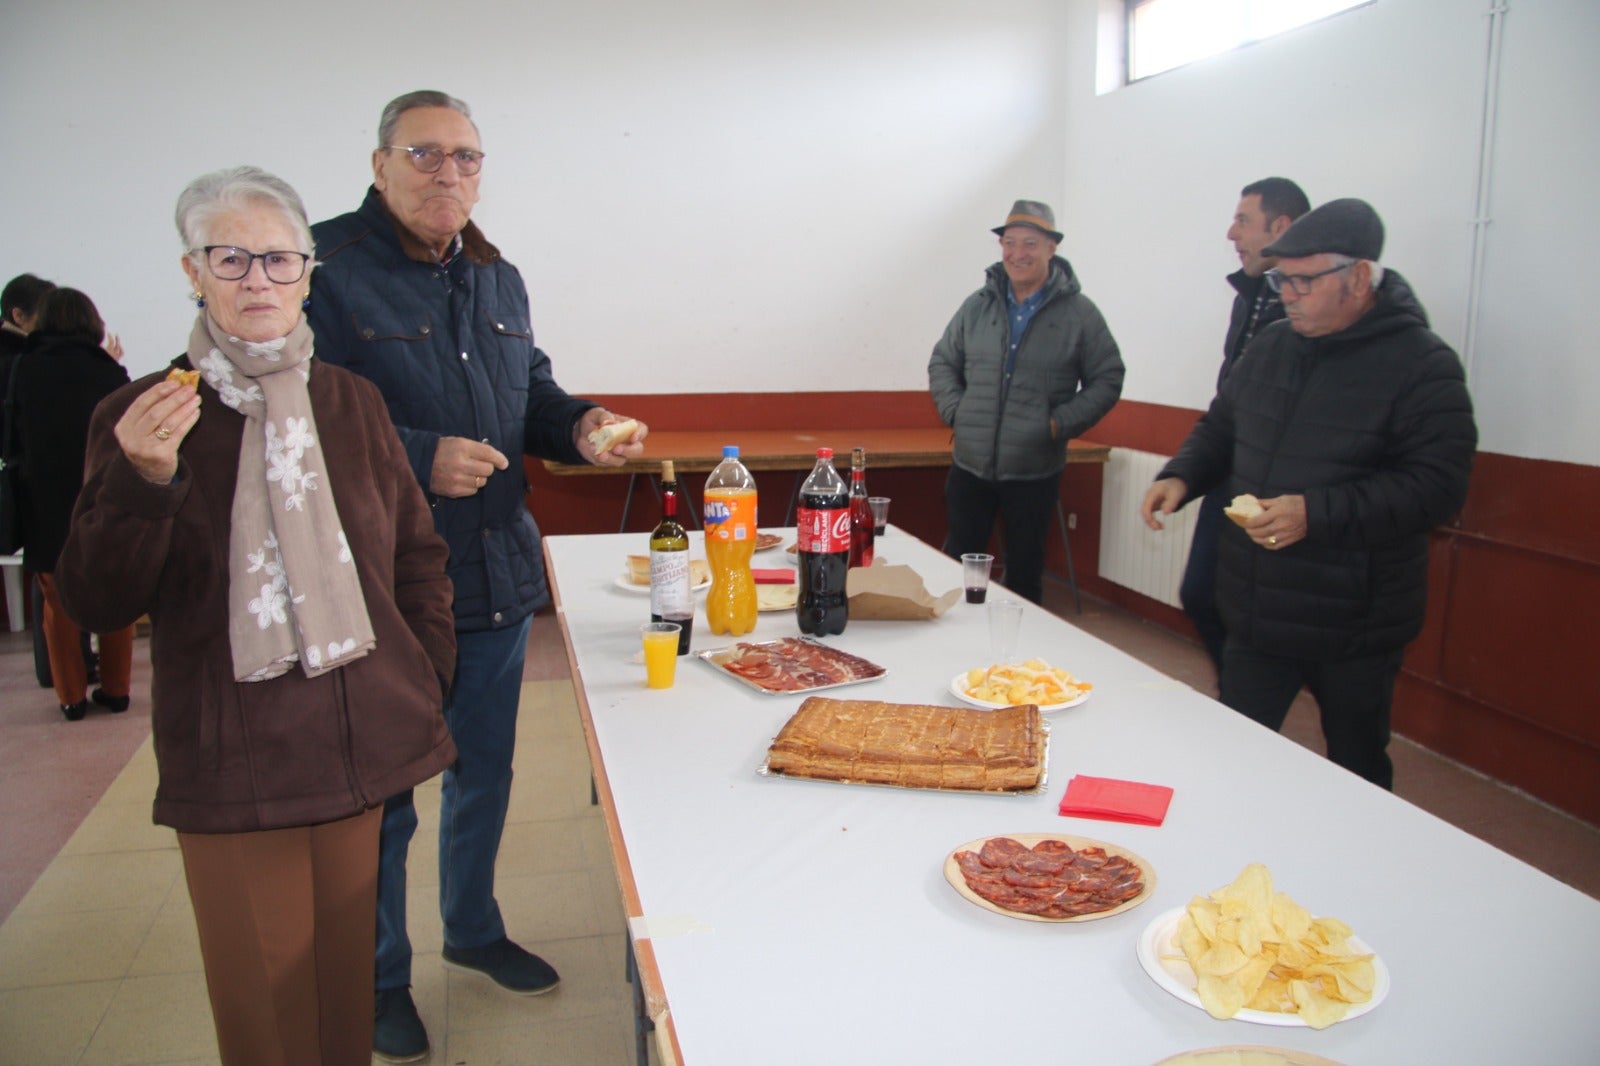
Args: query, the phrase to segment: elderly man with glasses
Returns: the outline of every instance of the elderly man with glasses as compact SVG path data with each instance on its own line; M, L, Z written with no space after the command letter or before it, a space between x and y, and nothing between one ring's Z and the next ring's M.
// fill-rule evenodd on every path
M449 550L459 664L443 710L459 754L443 779L439 839L439 885L446 967L478 972L518 995L547 993L559 982L555 969L508 938L494 891L494 871L510 795L517 710L531 617L549 602L537 528L523 504L528 490L521 455L616 466L641 453L645 429L598 455L586 435L615 417L592 402L572 397L555 383L548 356L534 344L527 294L519 273L470 221L486 159L467 105L443 93L422 90L401 96L384 107L372 160L374 181L361 208L312 228L321 265L313 276L309 316L319 355L373 380L381 391ZM414 1061L428 1053L426 1032L410 996L411 948L406 932L405 857L418 820L409 792L387 802L381 830L374 1051L389 1061Z
M1152 528L1183 504L1216 488L1260 498L1260 513L1222 531L1216 597L1226 628L1221 683L1221 701L1269 728L1280 728L1300 687L1308 687L1318 703L1329 759L1386 789L1393 786L1388 750L1391 700L1405 645L1419 633L1424 621L1429 531L1454 516L1464 503L1477 434L1460 359L1428 326L1426 315L1403 277L1378 265L1385 230L1376 212L1364 201L1340 198L1307 213L1262 253L1279 261L1265 276L1281 297L1287 321L1267 327L1253 340L1184 444L1145 495L1141 513Z

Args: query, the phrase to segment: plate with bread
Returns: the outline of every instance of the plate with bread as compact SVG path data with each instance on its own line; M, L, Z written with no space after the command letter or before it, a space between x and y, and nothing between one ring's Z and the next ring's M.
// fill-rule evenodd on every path
M616 586L627 591L648 594L650 590L649 555L630 554L627 558L627 568L615 580ZM708 561L701 559L691 559L691 591L699 592L709 588L712 580Z

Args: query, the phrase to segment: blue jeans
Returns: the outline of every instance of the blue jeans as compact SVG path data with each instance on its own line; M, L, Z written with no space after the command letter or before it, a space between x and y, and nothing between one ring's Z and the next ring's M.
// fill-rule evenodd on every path
M504 938L505 929L494 893L494 870L510 797L516 721L527 641L532 617L505 629L457 634L457 667L451 694L443 709L459 758L443 775L439 843L440 906L446 944L455 948L477 948ZM380 990L409 987L412 949L406 931L406 853L418 823L410 790L385 802L380 841L375 988Z

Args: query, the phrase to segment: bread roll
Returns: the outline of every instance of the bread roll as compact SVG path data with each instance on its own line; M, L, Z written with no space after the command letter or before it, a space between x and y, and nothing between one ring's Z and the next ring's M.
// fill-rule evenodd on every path
M1245 526L1249 520L1262 513L1262 507L1260 501L1254 496L1250 494L1242 494L1235 497L1223 513L1241 527Z
M199 370L184 370L174 366L169 372L165 380L175 381L188 387L198 389L201 377Z
M597 454L607 452L617 445L626 441L639 429L639 423L634 418L603 424L586 436Z

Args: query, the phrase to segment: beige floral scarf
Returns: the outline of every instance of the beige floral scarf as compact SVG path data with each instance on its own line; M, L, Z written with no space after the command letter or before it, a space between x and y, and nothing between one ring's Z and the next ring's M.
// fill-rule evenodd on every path
M307 386L313 352L311 330L303 318L286 337L258 344L227 336L202 311L192 332L187 356L224 403L246 417L231 515L229 625L235 680L248 683L280 676L297 662L310 678L367 654L376 645L353 557L339 518L316 433L316 425Z

